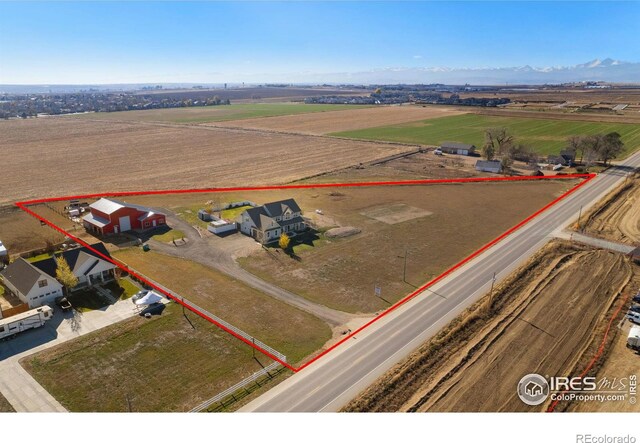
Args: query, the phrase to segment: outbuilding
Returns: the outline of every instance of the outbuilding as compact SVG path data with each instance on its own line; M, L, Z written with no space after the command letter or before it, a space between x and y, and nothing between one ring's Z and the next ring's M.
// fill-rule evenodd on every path
M152 209L142 206L111 199L102 198L88 206L91 212L83 217L83 223L86 230L91 233L101 235L117 234L123 232L132 231L143 231L167 224L165 214L153 211Z
M440 147L440 150L444 153L450 154L465 155L471 155L475 152L476 148L474 145L462 143L454 142L443 142Z
M502 166L501 161L497 160L480 160L476 162L475 168L477 171L495 173L500 173L502 170Z

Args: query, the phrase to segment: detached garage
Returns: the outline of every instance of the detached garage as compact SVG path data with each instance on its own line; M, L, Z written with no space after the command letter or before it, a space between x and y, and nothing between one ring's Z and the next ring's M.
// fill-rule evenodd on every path
M89 206L90 213L83 217L83 223L85 228L88 232L100 235L116 234L129 231L143 231L167 224L165 214L160 213L139 205L136 205L112 199L101 198Z

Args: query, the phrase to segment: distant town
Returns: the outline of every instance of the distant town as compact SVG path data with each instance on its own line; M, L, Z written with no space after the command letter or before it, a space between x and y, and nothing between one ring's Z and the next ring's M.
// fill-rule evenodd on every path
M60 86L49 88L49 92L43 92L44 87L34 87L33 92L0 92L0 119L25 118L42 116L92 112L105 112L228 105L234 100L256 100L267 99L275 93L281 96L283 90L288 91L291 99L309 104L331 104L382 105L409 103L489 107L495 107L510 104L513 100L505 95L516 92L551 91L558 89L609 89L611 85L598 82L581 82L561 85L545 85L534 87L500 86L448 85L443 84L413 85L320 85L316 86L300 85L271 84L248 86L237 86L227 89L227 85L213 88L201 85L191 85L187 87L180 85L126 85L120 90L98 86L81 89L70 86L66 89ZM0 87L0 91L18 91L17 87Z

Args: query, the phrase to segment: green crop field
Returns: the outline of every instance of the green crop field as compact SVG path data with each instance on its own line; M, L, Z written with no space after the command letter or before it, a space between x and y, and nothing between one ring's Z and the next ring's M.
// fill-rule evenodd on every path
M452 141L473 144L479 148L483 145L484 132L487 128L498 127L506 127L516 137L516 142L531 146L541 154L556 154L566 146L566 140L569 136L616 132L620 133L626 147L624 156L640 148L640 125L620 123L601 123L580 121L488 116L472 114L464 114L396 125L370 128L330 134L336 136L375 140L381 140L436 145L446 141Z
M257 103L253 104L239 104L199 107L156 109L140 111L129 111L81 114L73 118L131 121L149 121L179 123L203 123L218 122L253 118L278 116L362 108L370 107L365 105L344 105L289 103Z

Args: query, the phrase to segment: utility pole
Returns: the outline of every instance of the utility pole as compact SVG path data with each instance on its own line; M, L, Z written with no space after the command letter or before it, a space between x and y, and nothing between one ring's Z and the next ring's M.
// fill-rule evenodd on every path
M255 339L253 336L252 339L253 344L252 351L253 357L254 359L256 358L255 353Z
M403 282L407 283L406 277L407 261L408 249L405 245L404 263L403 274Z
M493 294L494 286L496 279L496 274L494 271L491 284L490 295L489 303L488 308L490 311L492 304Z

